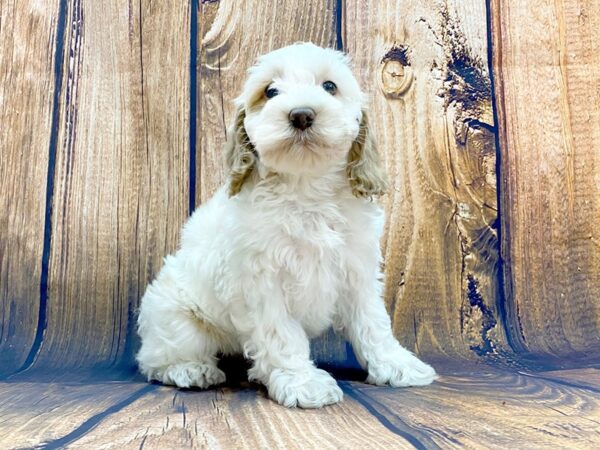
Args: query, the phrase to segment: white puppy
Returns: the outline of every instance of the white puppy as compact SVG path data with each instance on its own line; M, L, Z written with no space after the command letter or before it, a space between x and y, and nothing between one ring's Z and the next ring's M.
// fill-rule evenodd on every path
M384 220L382 210L371 198L384 192L385 183L364 110L364 97L342 53L305 43L282 48L261 57L250 70L242 95L236 100L237 114L226 148L229 182L193 214L183 229L181 247L174 256L168 256L156 280L149 286L141 302L137 327L143 343L136 359L147 378L182 387L195 386L205 388L225 381L225 375L217 366L217 354L243 354L253 362L248 377L267 386L270 397L285 406L318 407L340 401L343 393L328 373L315 367L309 355L309 338L317 336L332 325L349 339L361 365L368 371L367 382L379 385L405 386L430 384L436 377L434 370L401 346L394 337L382 297L380 238Z

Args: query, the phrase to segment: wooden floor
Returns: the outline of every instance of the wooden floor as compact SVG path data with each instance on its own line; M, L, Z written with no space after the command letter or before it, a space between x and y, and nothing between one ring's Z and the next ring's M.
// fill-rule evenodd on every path
M42 374L24 374L18 379L10 378L0 383L0 448L170 449L174 448L241 449L328 449L479 448L600 449L600 369L594 368L541 372L498 369L482 365L459 370L441 370L441 379L430 387L401 389L375 387L355 381L339 380L346 396L341 404L318 410L286 409L267 399L263 388L246 382L208 391L179 390L159 385L147 384L138 378L94 379L81 374L44 381Z

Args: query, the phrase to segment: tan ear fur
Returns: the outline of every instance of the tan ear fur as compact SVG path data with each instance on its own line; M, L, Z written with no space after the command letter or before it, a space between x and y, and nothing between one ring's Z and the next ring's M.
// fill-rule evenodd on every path
M230 183L229 188L229 196L234 196L240 192L244 183L252 172L256 164L257 153L250 141L244 126L245 112L243 108L239 108L236 115L233 125L229 131L225 151L226 163L229 170Z
M363 112L358 135L352 145L348 155L347 173L353 194L357 197L371 197L375 195L383 195L386 191L387 187L386 174L382 166L372 134L370 130L367 114L364 110Z

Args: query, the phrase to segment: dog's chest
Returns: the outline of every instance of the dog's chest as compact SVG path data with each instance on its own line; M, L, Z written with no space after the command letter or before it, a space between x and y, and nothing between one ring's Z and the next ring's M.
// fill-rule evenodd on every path
M290 313L303 324L309 334L318 334L328 326L334 307L345 277L345 236L346 220L335 205L325 205L318 210L302 208L296 205L290 205L283 214L280 231L282 235L282 246L279 260L281 286Z

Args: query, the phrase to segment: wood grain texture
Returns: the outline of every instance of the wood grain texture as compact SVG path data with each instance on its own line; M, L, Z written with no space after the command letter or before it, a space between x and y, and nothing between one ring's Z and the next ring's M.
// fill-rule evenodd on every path
M333 47L336 41L333 0L322 2L300 2L289 0L268 3L258 0L238 1L224 0L217 2L202 2L198 20L199 40L198 87L198 101L199 105L197 143L197 172L196 200L198 205L207 200L225 180L224 161L222 149L226 139L226 131L234 117L233 99L240 94L246 77L246 70L253 65L257 57L272 50L300 41L309 41L325 47ZM342 338L330 333L313 342L313 354L316 359L344 364L348 359L346 346Z
M588 449L600 446L600 405L599 372L573 370L544 373L503 371L483 365L471 365L456 371L441 366L442 379L429 387L400 389L377 387L351 381L340 381L345 397L343 403L318 410L286 409L267 399L264 389L244 382L240 385L205 391L183 390L135 382L26 382L0 383L0 447L161 449L168 448L221 448L254 449L260 448L323 449L483 448L490 449L521 448L551 449L556 448ZM589 380L588 385L577 385L579 379Z
M578 0L537 1L517 3L493 1L493 39L502 157L502 185L503 250L507 264L506 284L511 326L519 349L538 354L563 357L578 353L597 358L600 353L600 238L598 223L600 216L600 10L596 1Z
M551 377L552 379L565 381L572 384L576 384L600 389L600 368L585 368L581 369L566 369L542 372L541 376L546 377Z
M391 312L396 335L403 344L423 355L457 355L468 358L484 355L495 357L506 349L504 332L497 304L499 290L494 124L492 112L491 86L487 64L486 13L484 1L475 0L439 2L387 1L347 2L344 17L345 47L354 60L355 71L361 83L371 94L369 105L380 150L384 154L392 186L385 201L387 217L386 234L383 243L385 256L386 302Z
M47 382L0 383L0 448L29 448L65 437L77 430L95 417L102 417L110 407L128 399L132 402L137 398L135 394L152 386L142 382L135 383L127 382L84 383L80 382L68 383Z
M147 1L125 4L115 0L74 0L69 2L66 39L67 45L57 156L49 278L48 323L38 360L40 365L67 367L113 363L132 354L134 311L146 285L161 264L162 258L175 248L181 226L187 215L188 193L189 12L189 4L173 5Z
M58 25L59 1L53 0L44 2L0 0L0 252L0 375L14 371L24 363L35 337L38 320L42 255L44 242L45 197L54 90L54 46Z
M413 389L402 391L402 396L390 388L380 388L356 384L357 391L380 413L419 432L415 435L427 448L475 448L496 449L519 448L552 449L558 448L581 449L597 448L600 443L600 390L570 386L539 377L529 373L519 374L481 367L480 373L462 373L445 376L429 389ZM436 447L427 443L426 439L430 439Z
M254 388L238 389L226 389L205 392L179 391L167 388L161 388L126 408L83 438L73 443L69 448L139 448L142 444L145 449L181 448L230 449L271 449L275 448L296 449L344 449L361 448L386 449L407 449L414 448L406 440L389 430L359 404L351 399L327 409L315 410L286 409L266 398L263 391L257 392Z

